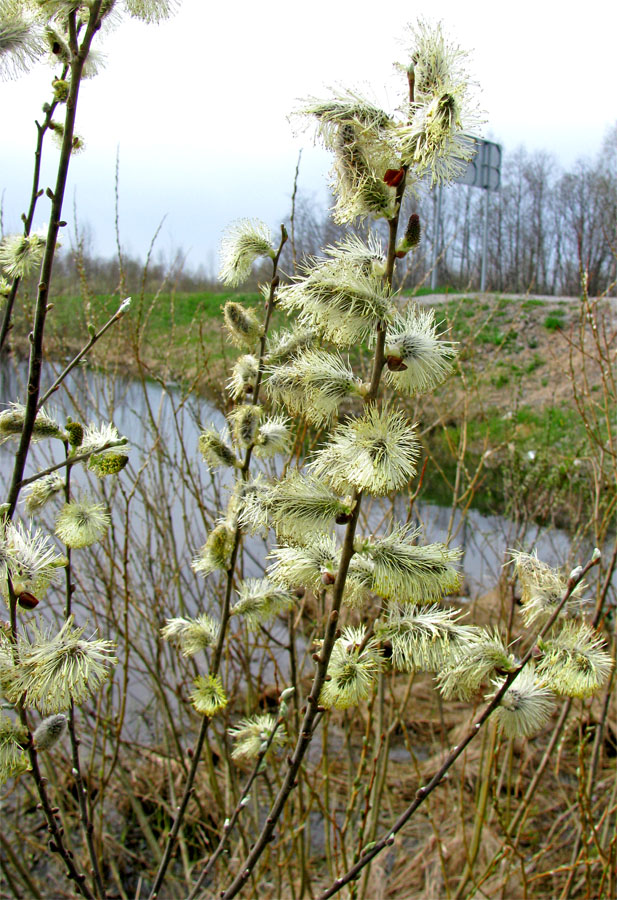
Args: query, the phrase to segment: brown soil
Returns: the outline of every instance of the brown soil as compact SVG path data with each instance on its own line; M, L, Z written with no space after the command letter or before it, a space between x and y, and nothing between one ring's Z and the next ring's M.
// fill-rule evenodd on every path
M452 325L452 338L460 341L462 369L466 379L482 390L477 391L484 408L493 407L509 410L518 404L531 404L538 407L563 404L573 405L577 390L593 393L601 389L601 370L595 361L594 336L590 322L581 325L581 302L578 298L534 296L473 295L431 295L420 298L421 304L435 307L437 317L446 300L448 304L448 318ZM612 298L590 301L597 306L599 323L604 330L607 344L614 344L617 325L617 300ZM465 385L448 382L447 389L459 399Z

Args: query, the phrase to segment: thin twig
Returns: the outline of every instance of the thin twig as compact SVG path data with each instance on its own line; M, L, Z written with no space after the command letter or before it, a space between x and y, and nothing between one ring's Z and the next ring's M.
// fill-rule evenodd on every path
M72 455L57 463L52 465L37 473L22 480L19 484L20 489L62 468L66 467L70 468L77 463L89 459L91 456L99 454L109 449L124 446L128 443L127 439L124 437L118 440L107 441L95 449L78 454Z
M38 406L39 410L50 396L57 390L70 372L78 365L80 361L85 355L109 329L113 325L123 317L130 298L126 298L122 303L119 309L102 327L99 331L92 335L88 342L82 349L66 367L39 401Z
M215 850L186 900L194 900L198 893L201 886L211 871L214 865L227 843L242 810L246 805L251 787L258 776L263 770L262 764L271 746L277 732L283 724L283 718L279 717L276 722L265 743L264 747L257 756L253 770L242 792L239 800L231 816L224 821L223 834Z
M484 723L499 705L501 700L511 685L532 658L535 643L529 649L516 669L506 675L501 686L460 742L451 752L442 765L428 783L417 790L415 799L393 824L384 837L378 841L342 876L335 881L332 886L320 895L319 900L324 900L336 894L347 884L356 878L361 870L367 865L384 849L394 844L395 836L403 827L425 800L441 782L453 764L479 732ZM553 624L575 588L591 568L599 562L600 554L595 552L590 561L583 567L578 567L570 575L564 595L551 616L538 634L535 642L542 638Z
M150 895L149 900L155 900L162 885L193 788L193 785L210 722L209 718L204 715L193 753L183 795L177 810ZM242 531L240 524L236 523L234 538L227 575L225 597L219 627L219 637L210 662L210 674L217 675L221 662L230 614L231 600L236 563L241 543ZM278 250L273 260L273 270L262 337L261 336L258 370L253 392L253 404L258 403L261 381L263 372L267 331L275 302L279 279L277 273L278 262L287 237L286 229L281 225L281 238ZM252 445L247 448L243 465L240 471L242 479L247 481L253 449Z

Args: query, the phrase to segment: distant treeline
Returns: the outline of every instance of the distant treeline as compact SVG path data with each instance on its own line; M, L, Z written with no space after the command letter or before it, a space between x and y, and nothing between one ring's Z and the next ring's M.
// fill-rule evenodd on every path
M580 294L581 269L587 270L589 294L597 295L607 291L614 297L617 274L617 128L616 124L608 134L597 158L580 160L568 171L564 171L550 154L538 151L531 153L521 148L509 154L504 148L501 189L489 193L489 222L486 287L492 291L574 295ZM481 273L485 192L477 188L452 184L443 189L437 280L439 286L471 291L479 289ZM419 214L423 230L423 239L416 251L408 256L407 284L412 287L423 280L430 285L435 225L434 192L423 190L408 210ZM305 204L300 204L296 219L297 255L315 253L318 247L337 238L341 231L330 220Z
M542 151L528 152L523 147L509 154L504 148L501 189L489 193L489 222L486 290L510 293L526 292L575 296L580 293L582 269L588 272L588 293L616 295L617 267L617 123L610 131L597 158L580 160L568 171L564 171L552 156ZM107 293L120 289L134 294L142 286L149 293L164 288L185 292L217 289L216 272L188 269L180 253L170 262L150 261L146 268L143 261L131 258L102 259L93 254L86 243L78 253L75 249L65 251L56 262L55 289L58 294L79 291L87 283L92 293ZM438 244L437 283L441 289L479 290L481 272L485 191L462 185L450 185L443 188L441 226ZM299 194L294 220L295 249L289 241L282 261L284 273L294 272L293 248L297 265L346 233L331 220L330 213ZM435 222L434 192L422 187L405 213L419 213L423 236L419 247L407 256L406 287L431 284ZM255 287L260 276L258 271L250 288Z
M125 296L143 291L149 294L174 291L185 292L216 289L218 284L214 273L199 269L193 270L186 266L183 254L178 252L171 260L162 261L156 255L146 261L126 255L105 258L94 254L90 241L59 251L54 264L54 292L55 296L74 295L121 294Z

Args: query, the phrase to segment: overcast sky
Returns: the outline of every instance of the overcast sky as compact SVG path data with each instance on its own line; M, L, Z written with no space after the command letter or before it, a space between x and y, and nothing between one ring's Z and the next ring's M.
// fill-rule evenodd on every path
M314 0L310 3L184 0L176 17L157 26L127 21L99 42L108 59L103 72L82 86L76 128L86 141L86 150L74 158L65 216L72 223L74 206L79 220L91 227L94 251L107 256L114 249L114 177L117 147L120 155L120 223L123 246L130 252L143 256L160 221L166 216L156 248L168 258L179 247L188 252L189 266L215 268L220 233L227 223L241 216L260 217L274 227L288 214L299 147L303 148L299 190L325 204L324 178L330 163L308 135L294 137L287 117L300 97L326 95L328 86L370 87L382 103L397 104L392 62L405 60L402 42L406 23L416 16L442 21L449 35L471 53L470 68L480 87L480 104L486 115L485 137L501 142L507 153L523 143L528 150L546 150L566 167L582 156L595 156L609 127L617 121L617 4L594 0L575 6L554 0L520 0L516 3L449 0L398 0L369 4L354 0ZM3 131L0 147L0 177L5 232L19 230L19 215L27 204L35 130L33 122L48 95L52 70L42 63L26 77L0 84ZM53 148L44 171L44 185L50 184L58 150ZM48 202L43 197L35 225L46 222Z

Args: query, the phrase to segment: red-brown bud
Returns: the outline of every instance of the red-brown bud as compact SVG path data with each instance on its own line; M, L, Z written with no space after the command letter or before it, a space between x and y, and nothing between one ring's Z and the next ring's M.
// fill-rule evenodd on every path
M29 610L34 609L38 605L39 601L34 595L27 591L23 591L17 595L17 599L18 603L21 608Z
M391 187L395 187L399 185L404 177L405 173L404 167L399 169L388 169L383 176L383 180L387 185Z
M387 366L390 371L403 371L408 368L404 361L399 357L390 355L392 356L387 356L386 360Z

